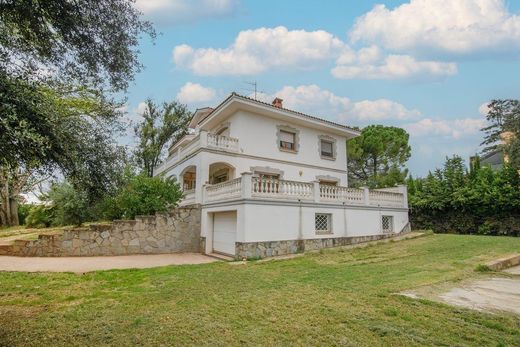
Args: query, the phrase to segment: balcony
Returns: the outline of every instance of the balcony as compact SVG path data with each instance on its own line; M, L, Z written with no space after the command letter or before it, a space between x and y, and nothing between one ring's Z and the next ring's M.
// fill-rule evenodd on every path
M241 177L222 183L212 185L204 184L202 201L196 202L205 204L231 200L250 199L280 201L296 201L312 203L322 203L344 205L398 208L408 208L406 185L393 188L368 190L368 188L351 188L321 184L317 182L304 182L274 179L262 179L254 176L250 173L243 173ZM194 203L194 197L190 193L180 204L185 205Z
M239 139L226 136L209 133L206 131L202 130L196 135L186 135L194 138L184 145L179 146L170 150L169 157L159 166L155 169L155 173L159 174L172 165L187 157L191 154L202 148L226 152L239 152Z

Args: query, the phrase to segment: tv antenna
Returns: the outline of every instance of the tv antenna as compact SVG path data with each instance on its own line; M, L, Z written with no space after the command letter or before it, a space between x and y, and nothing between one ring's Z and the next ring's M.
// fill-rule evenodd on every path
M244 81L244 83L251 85L253 88L253 90L247 90L254 92L254 99L257 100L257 93L263 93L263 91L259 91L257 88L257 82L255 81Z

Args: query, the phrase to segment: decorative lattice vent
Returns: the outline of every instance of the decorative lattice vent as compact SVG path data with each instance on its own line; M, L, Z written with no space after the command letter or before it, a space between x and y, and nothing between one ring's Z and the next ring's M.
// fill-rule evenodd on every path
M384 233L388 233L393 232L393 216L382 216L382 228Z
M315 227L316 233L330 233L331 231L331 215L329 214L317 213L315 215Z

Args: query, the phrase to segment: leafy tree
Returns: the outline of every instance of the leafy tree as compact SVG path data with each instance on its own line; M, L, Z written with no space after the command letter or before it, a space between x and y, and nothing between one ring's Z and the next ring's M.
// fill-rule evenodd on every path
M488 105L489 110L486 117L490 124L486 127L482 129L485 133L485 138L482 144L486 147L482 150L484 154L499 150L503 151L508 158L509 164L520 169L520 100L505 99L507 100L492 100Z
M56 226L67 225L80 225L92 217L87 194L85 192L76 190L71 184L65 181L60 183L54 183L46 196L44 200L49 204L52 211L51 223Z
M112 90L124 90L141 66L138 61L138 50L139 38L143 33L154 37L155 33L150 23L140 20L140 12L134 7L133 0L97 0L73 1L65 0L37 1L3 0L0 4L0 70L12 76L23 76L28 80L54 79L59 78L72 79L84 85L102 85L107 81Z
M102 205L105 219L115 219L120 218L133 219L137 215L151 215L157 212L165 212L176 205L178 201L182 198L182 192L179 185L173 177L168 178L160 176L154 177L149 177L145 174L141 174L136 176L129 176L126 183L114 197L107 198Z
M134 130L139 142L134 153L135 159L138 165L144 173L150 177L153 177L154 169L161 162L161 158L164 156L165 145L171 141L175 142L187 132L187 126L192 114L188 111L186 106L177 102L165 102L161 107L157 105L149 98L146 102L146 107L143 114L143 120L136 126Z
M362 129L361 135L347 142L348 167L349 181L354 185L367 185L371 187L377 187L392 186L399 183L404 183L408 171L403 167L411 154L411 148L408 143L409 137L405 130L395 127L389 127L381 125L372 125Z

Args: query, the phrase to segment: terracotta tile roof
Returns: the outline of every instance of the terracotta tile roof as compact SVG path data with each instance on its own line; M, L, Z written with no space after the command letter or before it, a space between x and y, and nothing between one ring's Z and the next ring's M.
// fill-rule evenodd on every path
M200 123L209 117L214 112L218 109L226 102L231 98L235 96L244 100L250 101L264 106L270 107L276 110L281 110L301 116L310 119L315 120L337 126L356 132L360 133L360 131L351 127L341 124L334 122L328 120L289 109L276 107L268 103L261 101L245 96L239 94L233 91L229 96L216 107L205 117L198 122Z

